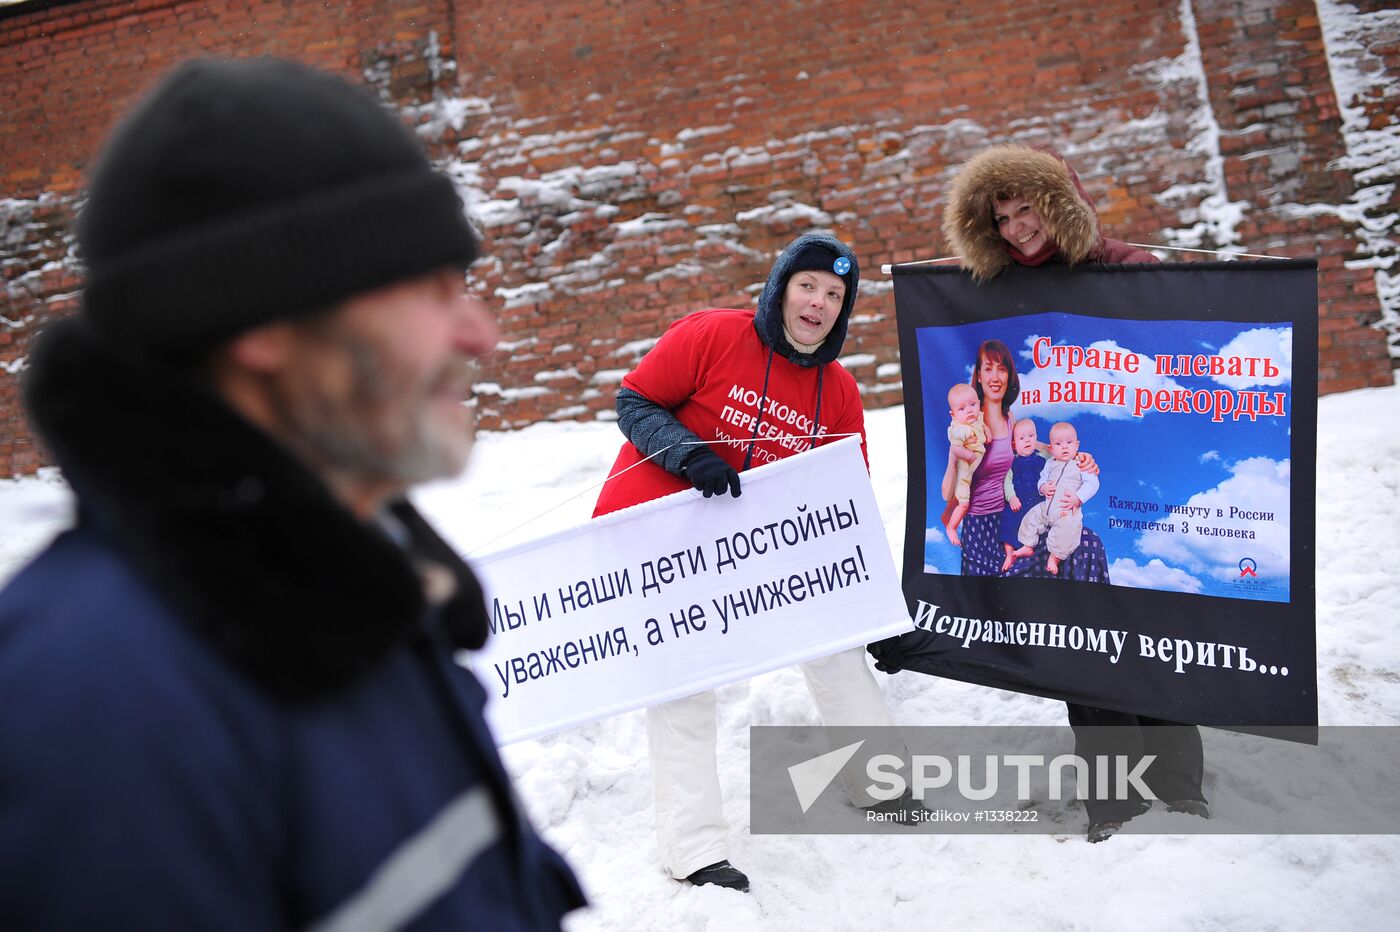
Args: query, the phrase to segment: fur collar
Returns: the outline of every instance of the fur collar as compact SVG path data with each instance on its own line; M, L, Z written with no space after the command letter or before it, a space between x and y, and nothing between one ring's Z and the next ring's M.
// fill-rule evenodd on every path
M427 606L417 568L436 563L449 571L457 592L438 607L454 642L461 647L480 647L488 628L480 587L469 570L405 500L391 508L408 535L404 548L355 518L290 453L243 420L202 384L157 367L133 362L102 345L80 318L52 324L36 346L26 385L26 400L38 429L77 494L81 517L111 539L168 600L176 615L245 674L282 699L308 699L346 686L364 674L420 627Z
M998 145L978 154L961 167L950 188L943 218L943 232L950 248L978 282L990 279L1011 264L1006 245L997 231L993 218L995 200L1009 196L1025 196L1036 208L1048 237L1057 247L1060 260L1072 265L1089 259L1102 249L1097 214L1071 168L1053 151L1017 145Z

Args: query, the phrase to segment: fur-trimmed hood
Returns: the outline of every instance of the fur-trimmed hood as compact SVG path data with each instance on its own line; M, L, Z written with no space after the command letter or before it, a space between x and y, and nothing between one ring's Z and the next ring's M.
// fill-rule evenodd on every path
M89 523L118 548L165 599L174 614L240 670L279 698L308 698L347 686L418 630L427 607L419 571L435 563L456 581L455 594L438 607L453 642L470 649L485 643L487 622L480 586L465 565L405 500L390 507L408 537L404 547L357 519L293 455L243 419L198 381L123 357L99 342L82 318L54 323L39 339L26 381L26 402L39 431L78 496L80 523Z
M1057 248L1060 259L1071 265L1092 259L1103 250L1097 213L1072 168L1053 150L1008 144L995 146L976 155L960 169L949 190L941 228L949 246L977 281L989 280L1013 262L992 218L996 200L1024 196L1038 211L1044 231Z
M807 233L798 237L784 249L775 261L757 303L754 325L762 341L776 353L805 368L833 362L840 356L859 285L859 264L854 252L845 244L833 236L823 233ZM802 353L789 343L783 329L783 297L788 278L792 274L790 257L794 256L809 244L819 245L850 261L850 270L843 276L848 284L837 320L821 345L812 354Z

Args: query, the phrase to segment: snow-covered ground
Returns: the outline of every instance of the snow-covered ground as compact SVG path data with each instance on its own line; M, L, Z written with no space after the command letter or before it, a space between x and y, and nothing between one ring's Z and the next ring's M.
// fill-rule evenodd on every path
M719 762L732 836L731 858L754 880L751 895L685 885L666 879L657 862L643 713L635 712L504 750L520 794L538 825L579 871L594 906L570 920L572 930L887 930L943 928L1000 929L1394 929L1400 926L1400 836L1121 835L1099 845L1087 845L1076 822L1065 835L973 836L938 835L754 836L748 835L748 724L815 724L815 715L800 674L786 669L721 689ZM1324 397L1319 404L1319 446L1329 467L1317 500L1318 664L1320 722L1325 725L1400 725L1400 579L1389 570L1400 545L1400 397L1399 386ZM585 520L621 439L614 425L563 423L481 436L472 466L461 480L421 489L418 502L462 551L486 550ZM1063 725L1064 706L1049 700L912 674L877 675L899 724ZM0 484L0 578L7 577L67 519L68 496L59 478L52 474ZM874 486L897 565L904 515L906 468L902 407L867 415ZM1164 831L1188 816L1151 812L1140 819ZM1207 760L1206 796L1220 786Z

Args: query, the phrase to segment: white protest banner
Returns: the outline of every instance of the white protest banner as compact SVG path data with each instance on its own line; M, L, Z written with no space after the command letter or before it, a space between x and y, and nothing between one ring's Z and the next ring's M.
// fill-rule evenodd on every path
M744 473L742 496L705 499L695 490L681 492L472 560L485 589L493 632L485 647L471 657L470 665L492 695L487 715L501 744L531 738L622 712L660 703L907 631L912 629L857 438L848 438Z

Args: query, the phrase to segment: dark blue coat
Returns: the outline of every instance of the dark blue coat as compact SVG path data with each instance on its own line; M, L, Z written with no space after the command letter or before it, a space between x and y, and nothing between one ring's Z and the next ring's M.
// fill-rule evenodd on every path
M208 397L192 402L213 445L174 463L171 402L104 383L115 404L147 405L119 427L147 435L115 447L86 413L106 405L90 393L77 413L49 396L34 406L83 504L78 528L63 534L0 594L0 926L17 929L292 929L328 920L368 920L361 928L470 929L558 929L561 914L583 903L577 884L563 860L536 835L519 808L482 715L484 691L471 674L452 663L452 651L485 635L484 606L469 572L406 504L396 509L407 548L353 519L277 448ZM428 606L413 567L432 560L450 569L460 585L452 603ZM63 399L83 394L82 373L48 359L37 384L62 377ZM88 367L95 359L69 348Z

